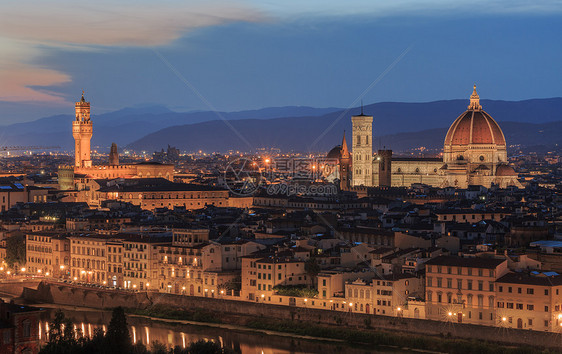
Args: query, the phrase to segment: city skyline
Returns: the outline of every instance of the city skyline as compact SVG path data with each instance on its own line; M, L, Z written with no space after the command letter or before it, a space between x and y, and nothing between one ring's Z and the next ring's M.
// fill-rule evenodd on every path
M545 1L537 4L465 2L452 7L441 1L405 2L395 5L384 5L356 2L346 7L334 2L320 5L316 2L265 5L249 1L230 4L194 2L186 4L170 1L156 7L132 7L122 2L102 8L56 1L48 6L37 4L23 16L22 11L33 5L5 4L0 27L0 42L3 46L0 94L0 124L28 121L53 114L66 113L77 92L84 89L102 113L130 106L158 104L180 111L217 109L225 112L274 106L300 105L318 107L349 107L372 83L376 83L363 96L365 103L388 101L421 102L465 97L466 88L477 82L486 98L512 100L562 96L556 81L559 60L562 56L562 49L555 45L562 9L557 3Z

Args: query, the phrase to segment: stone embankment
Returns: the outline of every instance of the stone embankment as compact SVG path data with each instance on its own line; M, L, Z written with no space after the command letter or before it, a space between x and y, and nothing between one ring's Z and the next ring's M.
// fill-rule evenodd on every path
M427 320L340 312L241 301L169 294L153 292L136 292L116 291L54 283L42 282L36 289L24 287L21 297L26 301L38 303L50 303L71 306L107 309L119 306L143 309L153 305L159 305L188 310L200 308L218 315L226 314L230 318L238 318L239 324L244 325L246 320L258 318L270 318L278 320L288 320L330 326L342 326L349 328L371 329L414 334L490 341L514 345L521 344L546 347L559 347L562 338L562 334L516 329L501 328Z

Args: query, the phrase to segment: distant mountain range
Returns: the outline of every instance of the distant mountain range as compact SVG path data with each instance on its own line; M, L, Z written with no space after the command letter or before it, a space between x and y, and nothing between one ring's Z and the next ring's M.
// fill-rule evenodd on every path
M204 111L181 113L172 111L162 106L150 106L142 108L127 108L112 112L98 115L92 114L94 129L92 141L92 147L99 146L108 150L112 142L116 142L121 147L146 135L166 127L189 124L220 119L230 120L247 119L266 119L282 117L322 115L342 109L338 108L317 108L301 106L276 107L236 112L220 112ZM57 115L39 119L34 121L9 125L0 127L0 146L17 145L58 145L65 149L73 148L72 128L73 114ZM73 112L74 107L68 109Z
M340 108L283 107L237 112L213 112L207 111L183 113L173 112L160 105L142 108L127 108L114 112L93 116L94 130L92 145L109 151L110 142L115 142L121 147L147 151L160 150L169 144L187 152L202 150L206 151L251 150L264 147L275 147L287 151L326 151L341 142L343 131L351 132L350 116L359 113L359 108L344 110ZM373 104L363 107L365 114L374 115L375 149L384 146L400 151L420 146L431 148L441 147L447 129L454 119L465 110L468 103L466 99L422 103L410 103L388 102ZM484 109L500 123L509 144L534 145L556 144L561 142L562 122L562 98L551 98L520 101L505 101L481 100ZM50 145L57 144L67 149L74 147L71 132L72 115L60 115L40 119L36 121L0 127L0 145Z

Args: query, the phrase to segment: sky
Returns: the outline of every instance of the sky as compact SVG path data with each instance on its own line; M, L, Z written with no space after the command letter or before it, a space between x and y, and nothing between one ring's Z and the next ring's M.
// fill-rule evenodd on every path
M235 111L276 106L348 107L357 105L361 98L366 104L387 101L420 102L468 97L476 83L481 98L511 100L562 96L562 64L562 3L558 1L481 0L465 1L435 0L355 0L215 1L146 0L81 2L60 0L42 1L21 0L0 2L0 125L22 122L56 114L72 114L74 101L85 91L94 115L127 107L162 105L176 111L206 110Z

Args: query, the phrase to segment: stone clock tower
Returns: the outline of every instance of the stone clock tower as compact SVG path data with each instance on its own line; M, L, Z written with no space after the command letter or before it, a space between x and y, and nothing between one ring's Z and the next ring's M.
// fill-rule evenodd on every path
M352 186L373 186L373 179L372 175L373 167L372 130L373 116L364 115L362 111L360 115L352 116Z
M90 119L90 102L86 102L84 96L84 90L80 101L75 103L75 120L73 123L73 136L75 140L75 168L87 168L92 167L92 162L90 156L90 142L93 132L92 127L92 123Z

